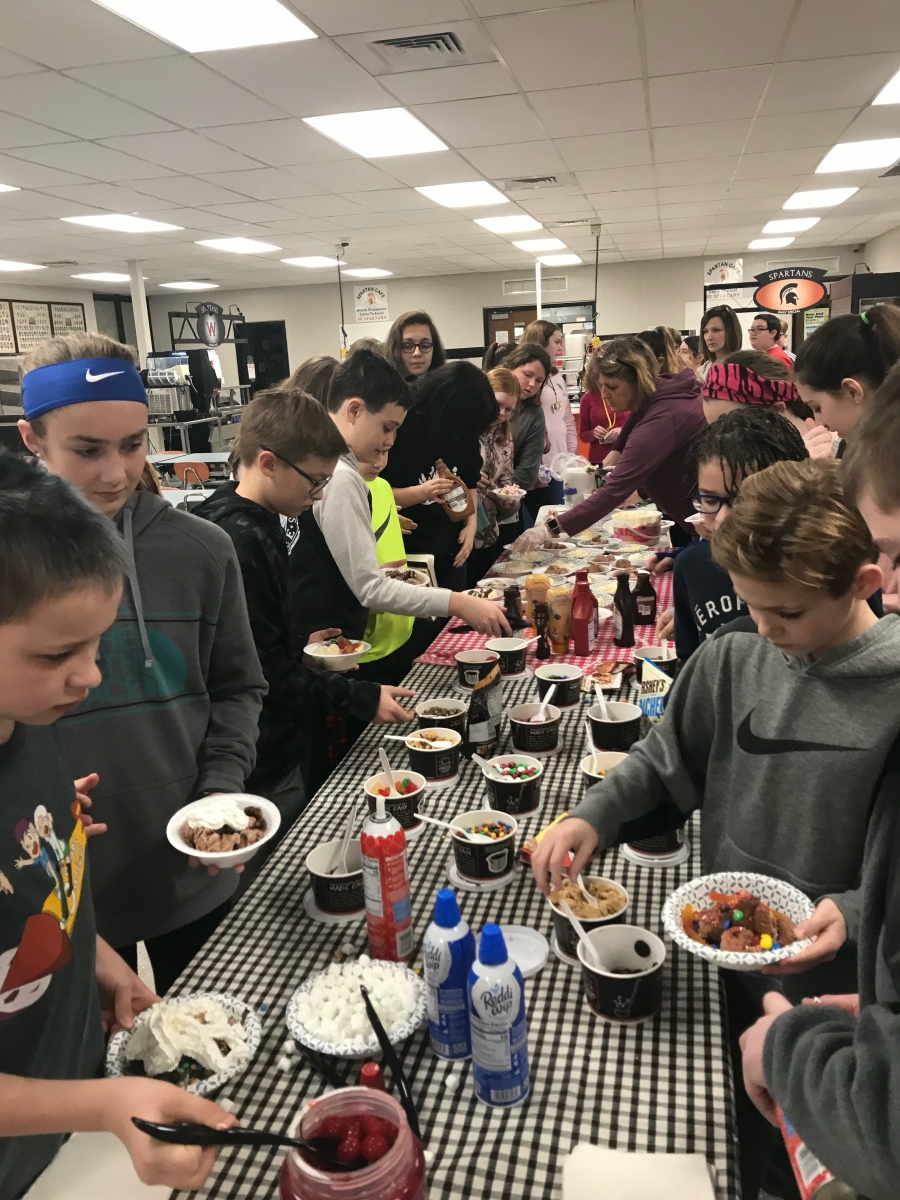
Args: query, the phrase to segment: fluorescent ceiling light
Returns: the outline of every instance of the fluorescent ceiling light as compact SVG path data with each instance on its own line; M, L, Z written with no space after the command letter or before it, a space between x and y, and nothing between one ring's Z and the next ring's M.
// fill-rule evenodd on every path
M366 158L406 155L446 150L447 146L433 134L414 115L399 107L304 118L304 122L331 139Z
M129 214L106 214L100 215L60 218L65 222L94 227L112 231L134 233L145 233L181 230L183 227L168 223L146 219Z
M566 249L565 243L559 238L552 238L534 239L516 241L512 244L518 248L535 253Z
M783 209L818 208L832 207L842 203L858 191L858 187L823 189L796 192L782 205Z
M192 53L297 41L316 38L316 34L277 0L217 0L212 6L205 0L95 0L99 4L151 33Z
M71 278L75 279L99 282L129 282L131 277L127 274L108 272L98 272L94 273L84 273L71 276Z
M510 203L506 196L487 181L471 182L417 187L415 190L438 204L451 208L462 208Z
M524 214L517 214L508 216L488 217L476 219L475 223L491 232L500 234L509 233L530 232L539 230L544 227L533 218Z
M8 185L0 183L0 193L10 192L14 192L22 189L12 185Z
M761 238L752 240L748 245L748 249L753 250L776 249L785 248L797 240L793 237L776 237L774 238Z
M220 250L238 254L253 254L281 250L280 246L242 237L227 237L222 238L202 240L194 243L208 248Z
M841 143L835 145L822 160L814 173L829 173L878 168L892 165L900 156L900 138L884 138L879 139Z
M879 105L900 104L900 70L888 82L873 101L873 105Z
M378 268L361 268L347 270L343 273L347 276L363 279L384 277L393 275L393 272Z
M281 260L285 264L297 266L311 269L333 267L339 262L341 266L347 265L343 260L339 260L335 257L317 256L307 256L305 257L298 257L288 258Z
M579 255L572 253L562 254L540 256L539 260L542 265L557 267L576 265L583 262Z
M807 231L820 221L821 217L801 217L788 219L778 219L770 221L764 226L762 232L766 234L776 234L797 233Z
M174 290L187 291L196 291L217 289L219 285L211 282L197 281L179 281L177 282L170 282L161 284L160 286Z
M0 260L0 271L6 272L25 271L44 269L43 265L6 260Z

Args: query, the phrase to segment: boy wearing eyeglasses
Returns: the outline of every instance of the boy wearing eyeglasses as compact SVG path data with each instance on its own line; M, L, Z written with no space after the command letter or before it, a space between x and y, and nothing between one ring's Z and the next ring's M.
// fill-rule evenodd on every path
M305 777L312 749L312 716L330 708L368 723L406 722L413 716L396 699L414 695L407 689L354 680L342 673L313 671L293 649L288 604L288 549L280 517L297 517L319 500L347 446L322 404L300 390L286 386L256 393L241 421L238 446L241 465L240 482L226 482L194 512L223 528L232 538L241 568L251 628L268 689L260 717L256 767L246 783L247 791L268 796L280 808L285 833L306 803ZM318 641L341 632L335 627L312 633L309 641Z

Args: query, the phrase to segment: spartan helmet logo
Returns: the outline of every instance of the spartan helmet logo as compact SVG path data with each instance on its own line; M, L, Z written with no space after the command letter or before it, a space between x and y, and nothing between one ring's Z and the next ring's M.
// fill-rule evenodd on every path
M779 292L779 298L783 306L790 305L795 306L799 304L798 292L796 283L792 281L781 288Z

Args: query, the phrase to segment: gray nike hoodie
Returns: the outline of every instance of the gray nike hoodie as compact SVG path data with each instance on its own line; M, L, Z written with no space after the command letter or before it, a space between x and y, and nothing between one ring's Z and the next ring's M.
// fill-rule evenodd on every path
M250 629L239 566L230 536L209 522L174 509L166 500L147 492L135 492L115 520L130 552L128 576L115 625L101 637L99 661L103 681L80 706L57 723L60 747L75 779L95 771L101 778L93 793L92 818L108 824L108 831L90 842L92 889L99 933L115 947L169 932L207 914L230 897L240 879L230 870L211 878L204 869L189 868L187 857L168 844L165 825L177 809L207 791L240 792L254 764L258 717L266 687Z
M572 814L588 820L599 833L601 849L635 836L653 810L667 810L676 818L702 808L701 850L703 871L742 870L764 873L791 882L814 900L831 894L843 911L852 937L858 925L858 895L866 827L875 787L900 725L900 616L884 616L859 637L815 659L788 657L756 633L735 632L706 642L686 663L672 690L664 718L608 778L592 787Z

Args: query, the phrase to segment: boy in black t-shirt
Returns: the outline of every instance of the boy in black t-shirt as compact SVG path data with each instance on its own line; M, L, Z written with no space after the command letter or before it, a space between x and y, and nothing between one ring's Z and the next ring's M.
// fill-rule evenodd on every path
M123 546L112 523L63 481L20 459L0 454L0 912L0 1197L11 1200L21 1197L54 1156L68 1131L111 1131L124 1142L142 1181L180 1188L200 1188L213 1164L213 1151L164 1145L137 1131L131 1116L160 1121L195 1120L218 1127L236 1123L214 1103L189 1095L169 1084L146 1078L101 1079L105 1032L131 1027L134 1016L158 1000L96 932L90 892L87 846L89 818L82 819L78 791L63 763L51 725L101 681L96 661L100 636L115 621L125 563ZM78 781L86 791L91 780Z

